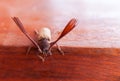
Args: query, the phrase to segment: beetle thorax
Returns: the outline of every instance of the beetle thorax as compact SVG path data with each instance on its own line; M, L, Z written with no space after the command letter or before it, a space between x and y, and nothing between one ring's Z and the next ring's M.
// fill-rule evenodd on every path
M42 29L38 31L38 40L44 39L44 38L50 41L51 39L51 32L49 28L44 27L43 29L42 27Z

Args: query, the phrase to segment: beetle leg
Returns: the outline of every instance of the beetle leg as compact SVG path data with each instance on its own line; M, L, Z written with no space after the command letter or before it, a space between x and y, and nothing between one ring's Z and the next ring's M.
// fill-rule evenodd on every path
M50 48L49 53L51 56L52 54L51 49Z
M60 46L56 43L57 48L59 52L63 55L64 55L64 53Z
M46 59L38 54L37 55L42 61L43 63L45 60Z
M30 52L32 47L30 45L27 50L26 54L27 56Z
M34 30L35 34L38 35L38 30Z

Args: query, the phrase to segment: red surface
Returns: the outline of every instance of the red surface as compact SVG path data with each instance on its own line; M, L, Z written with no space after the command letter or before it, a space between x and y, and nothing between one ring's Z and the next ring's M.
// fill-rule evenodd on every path
M120 79L120 57L119 52L120 54L120 49L113 49L105 48L107 49L95 48L81 48L63 47L65 54L64 56L60 55L56 50L56 48L55 48L52 50L54 54L53 55L48 57L44 63L36 56L36 50L34 49L33 48L31 52L27 57L25 54L27 48L23 47L19 48L21 47L15 48L17 47L4 47L6 48L0 47L0 69L0 80L4 81L22 81L46 81L119 81ZM8 49L7 51L5 50Z
M13 81L19 81L23 80L28 81L34 81L38 80L45 81L54 81L52 80L59 81L120 81L120 54L119 56L120 51L119 46L120 48L120 15L119 8L120 8L119 4L120 4L119 0L1 0L0 3L0 41L0 80ZM36 51L34 48L28 56L25 55L28 45L29 46L33 44L24 36L16 25L10 18L14 16L18 16L22 21L26 29L33 38L36 39L34 34L34 30L46 26L50 28L52 32L52 38L53 40L57 38L59 34L70 19L74 17L78 19L78 23L77 27L60 41L59 40L59 44L63 46L63 50L66 54L64 56L60 55L54 47L53 50L53 56L48 57L43 64L36 55Z

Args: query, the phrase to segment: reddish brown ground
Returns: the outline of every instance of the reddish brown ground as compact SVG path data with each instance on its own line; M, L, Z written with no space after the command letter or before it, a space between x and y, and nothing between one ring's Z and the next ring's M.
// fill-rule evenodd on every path
M107 0L99 0L101 1L95 0L1 0L0 3L0 80L13 81L13 80L18 81L24 80L27 81L34 81L38 80L45 81L120 81L120 54L119 56L120 51L119 46L120 48L120 22L119 1ZM64 27L71 18L78 18L78 24L76 28L61 40L60 39L59 44L63 46L63 50L65 51L65 55L63 56L59 54L55 47L53 50L53 56L48 57L44 64L37 58L35 48L31 51L30 55L26 56L25 53L28 46L32 45L30 41L24 36L12 20L13 15L19 17L23 23L27 31L35 40L34 30L43 27L49 27L52 32L52 39L55 40Z
M53 80L60 81L119 81L120 79L120 57L119 52L120 54L120 49L113 49L105 48L107 49L95 48L83 48L63 47L65 54L64 56L60 55L56 50L56 48L55 48L52 50L54 54L53 55L48 57L44 63L42 63L40 59L35 55L36 51L34 48L31 52L27 57L25 54L27 48L23 47L15 48L17 47L8 47L4 48L0 47L0 63L1 61L0 68L0 78L2 81L4 80L8 81L9 80L14 81L18 80L19 81L37 81L35 80L42 81L55 81Z

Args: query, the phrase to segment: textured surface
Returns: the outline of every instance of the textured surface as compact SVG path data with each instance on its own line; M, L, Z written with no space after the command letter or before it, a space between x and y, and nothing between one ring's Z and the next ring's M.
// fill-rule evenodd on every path
M3 81L24 81L22 80L29 81L67 81L120 81L120 38L120 5L119 7L120 1L118 0L0 0L0 80ZM23 35L19 29L11 19L14 16L18 16L24 24L25 28L34 39L37 37L34 34L34 30L43 27L49 27L52 32L52 39L55 40L69 20L74 17L78 19L78 23L77 27L60 41L59 40L59 44L63 46L63 50L65 51L65 55L63 56L59 54L55 47L53 50L53 56L49 56L43 64L40 59L36 55L36 51L34 48L28 56L25 55L28 46L32 45L30 41Z
M25 55L26 49L26 47L17 48L15 47L6 47L4 48L0 47L0 80L13 81L13 80L24 81L47 81L119 81L120 79L120 49L116 49L110 48L112 49L105 48L107 49L95 48L77 48L67 47L63 47L65 54L64 56L60 55L56 50L56 48L54 48L53 53L54 53L53 55L48 57L44 63L42 63L40 59L35 55L36 51L35 49L32 49L31 53L27 56ZM5 50L8 49L7 51Z

